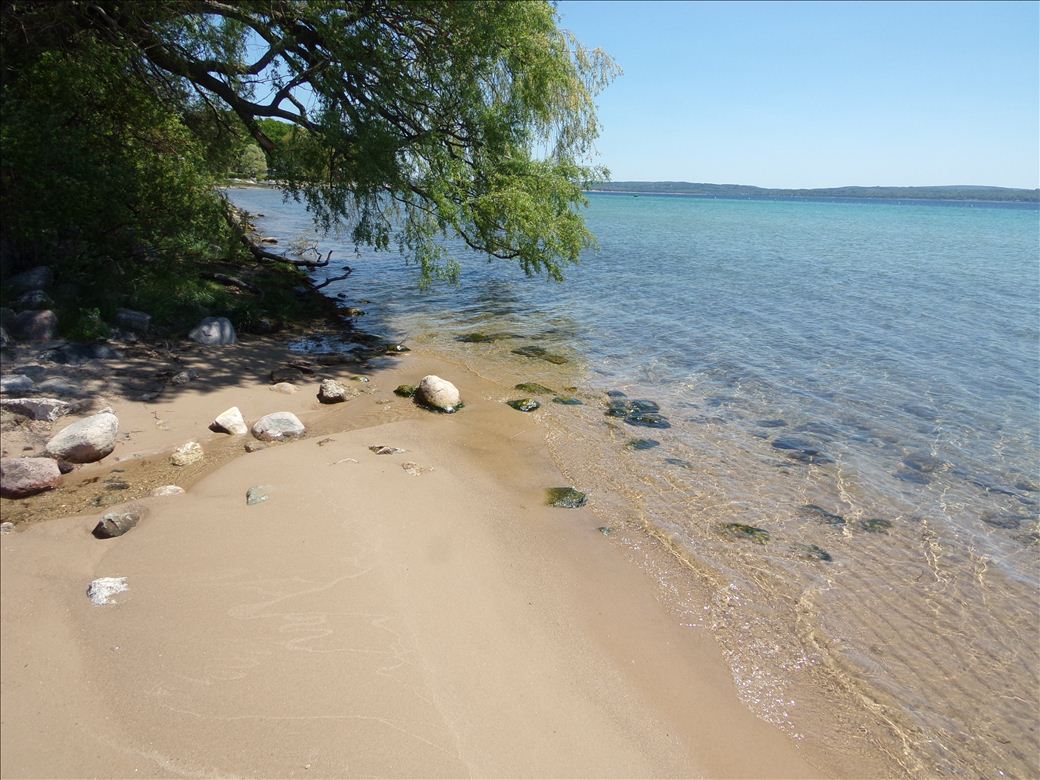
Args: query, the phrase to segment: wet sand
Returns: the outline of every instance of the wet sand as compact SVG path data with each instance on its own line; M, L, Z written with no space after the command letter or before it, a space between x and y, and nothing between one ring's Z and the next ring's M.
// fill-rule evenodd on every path
M875 774L867 766L843 766L841 757L813 755L742 705L720 651L706 629L681 625L650 578L597 528L602 522L589 510L546 507L544 489L567 483L550 460L540 425L502 403L510 392L420 349L372 371L359 396L343 404L320 406L315 397L319 377L307 378L293 396L271 392L262 372L286 358L270 340L218 349L192 352L201 379L149 402L133 401L114 383L106 396L127 435L110 457L73 475L69 485L135 465L148 485L175 482L189 488L183 496L132 499L145 516L127 535L102 542L89 534L104 509L62 517L61 491L45 497L56 519L25 523L0 539L0 686L0 772L4 777L257 776L623 776L804 777ZM211 419L231 405L240 406L248 423L273 410L294 411L309 426L307 438L246 455L245 440L207 431ZM467 405L456 415L433 415L391 392L431 372L457 384ZM126 576L130 590L110 606L95 607L84 594L91 579ZM190 438L202 442L208 461L178 472L164 463L167 453ZM268 501L247 507L246 490L267 485ZM322 374L348 380L357 370L339 366ZM383 443L404 452L377 456L368 447Z

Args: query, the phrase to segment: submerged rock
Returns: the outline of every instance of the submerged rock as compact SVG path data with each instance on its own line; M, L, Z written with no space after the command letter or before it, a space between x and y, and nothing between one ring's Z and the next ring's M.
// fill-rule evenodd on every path
M1036 518L1027 515L987 513L981 516L982 521L991 526L1007 530L1017 530L1024 523Z
M797 437L783 436L774 440L771 445L774 449L783 450L788 458L806 464L828 464L834 462L833 458L823 451L812 441Z
M886 533L893 526L890 520L879 518L873 518L861 520L857 523L860 530L871 533Z
M186 466L197 462L203 460L204 456L204 451L200 444L194 441L189 441L182 445L174 451L170 458L170 463L175 466Z
M785 420L777 418L778 419L772 419L760 420L755 423L759 426L766 428L774 428L787 426L787 422Z
M902 462L905 468L924 473L931 473L940 468L944 465L944 461L929 454L912 454L905 457Z
M422 378L416 390L415 397L416 401L432 409L448 413L453 413L459 408L461 401L459 390L450 382L434 375L429 375Z
M691 462L687 460L673 457L665 458L665 462L671 465L690 470L694 469L695 465Z
M617 391L612 391L607 395L612 398L605 413L609 417L620 418L627 424L638 427L645 427L659 429L664 429L672 427L665 416L661 414L659 405L655 402L645 399L629 399Z
M518 383L513 387L522 392L537 395L551 395L555 393L555 391L541 384L532 382Z
M578 398L571 396L555 396L552 400L553 403L564 405L583 405L583 402Z
M767 530L740 523L725 523L720 527L725 535L735 539L742 539L751 541L757 544L764 544L770 541L771 536Z
M579 491L572 487L566 487L547 488L547 503L552 506L563 508L582 508L587 502L587 495Z
M844 526L847 520L842 516L828 511L814 504L806 504L800 508L803 513L816 517L823 521L825 524L837 526Z
M928 484L932 481L932 477L927 473L922 472L905 468L895 471L894 476L900 480L916 484L924 485Z
M808 545L799 545L800 557L806 560L829 562L833 560L832 556L822 548L814 544Z
M660 442L656 440L643 438L636 439L630 439L625 445L625 449L639 451L651 449L660 446Z
M53 488L61 481L61 472L57 463L49 458L1 458L0 463L0 495L9 498L25 498Z
M242 414L238 407L231 407L216 417L210 427L212 429L219 432L224 432L234 435L243 435L248 432L248 428L245 422Z
M301 421L292 412L276 412L264 416L253 425L252 432L255 437L263 441L276 441L303 436L306 430Z
M409 398L414 396L416 392L416 387L413 385L403 384L394 389L394 394L402 397Z
M111 513L104 515L91 532L96 538L103 539L114 538L123 535L137 525L141 518L138 512L126 512L124 513Z
M87 463L101 460L112 452L115 446L119 423L116 415L110 412L103 412L64 428L46 444L46 453L56 459L68 461L72 463Z
M529 345L512 350L512 353L527 357L538 358L554 364L564 364L568 362L568 359L558 354L548 352L545 348L534 345Z
M531 398L524 398L522 399L512 400L505 402L512 408L522 412L530 412L540 408L541 403Z

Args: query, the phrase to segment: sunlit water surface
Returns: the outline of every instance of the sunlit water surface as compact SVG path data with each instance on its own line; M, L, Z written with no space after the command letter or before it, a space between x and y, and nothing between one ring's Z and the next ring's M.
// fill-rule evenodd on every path
M466 255L461 286L418 290L416 270L396 256L362 252L331 235L322 242L355 271L326 290L367 311L362 327L433 346L494 379L577 386L581 407L544 402L539 412L554 456L564 473L590 495L593 509L630 540L648 532L672 548L688 575L679 587L671 575L666 587L694 624L712 627L726 651L743 698L761 715L803 738L850 751L884 749L911 774L1032 777L1040 773L1038 581L1040 267L1037 208L988 204L768 201L593 195L585 216L600 245L560 285L528 278L508 264ZM238 205L262 214L261 230L284 241L313 231L305 211L270 189L233 190ZM607 415L608 390L655 402L671 427L647 429ZM564 365L512 352L531 344L568 359ZM457 339L477 332L497 339L473 344ZM634 438L659 442L645 450L629 447Z

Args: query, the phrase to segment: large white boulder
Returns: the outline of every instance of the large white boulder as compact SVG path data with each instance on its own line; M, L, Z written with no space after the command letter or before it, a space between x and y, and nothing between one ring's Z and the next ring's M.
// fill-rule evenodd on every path
M189 333L189 338L200 344L208 346L236 344L236 334L232 323L225 317L206 317L197 324Z
M46 453L56 459L77 463L87 463L100 460L112 452L115 446L119 424L117 416L109 411L92 416L64 428L46 444Z
M234 435L242 435L248 433L248 428L245 422L242 414L238 407L231 407L216 417L211 426L216 430L225 432Z
M275 441L303 436L306 430L301 421L292 412L274 412L261 418L252 426L252 433L258 439L265 441Z
M461 402L459 390L450 382L435 375L427 375L420 381L415 394L416 399L428 406L446 412L455 412Z

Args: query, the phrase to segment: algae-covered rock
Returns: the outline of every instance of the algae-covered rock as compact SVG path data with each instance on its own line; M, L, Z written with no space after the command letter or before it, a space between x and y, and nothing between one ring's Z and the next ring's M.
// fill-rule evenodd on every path
M843 526L847 523L843 516L830 512L815 504L806 504L800 508L803 514L816 517L826 524L837 526Z
M765 544L772 538L767 530L740 523L725 523L721 527L724 534L734 539L739 539L751 541L757 544Z
M414 396L416 392L416 387L413 385L403 384L394 389L394 393L401 397L410 398Z
M554 364L563 364L568 362L567 358L557 354L548 352L545 348L535 345L529 345L512 350L512 353L527 357L538 358Z
M564 405L583 405L583 402L578 398L571 396L555 396L552 400L553 403Z
M647 450L660 446L660 442L656 440L643 438L629 440L625 445L626 449L638 451Z
M618 391L609 391L607 396L611 398L605 413L608 417L621 418L625 423L633 426L660 429L671 428L670 423L665 416L661 414L659 405L655 402L645 399L629 399Z
M475 333L463 334L456 337L456 341L463 343L490 343L499 339L501 337L491 334L487 334L480 332L473 332Z
M563 508L582 508L587 502L587 495L569 486L567 487L557 487L547 489L547 503L552 506Z
M824 549L814 544L808 545L799 545L800 557L806 560L828 562L833 560L832 556Z
M524 398L522 399L511 400L506 402L508 405L517 410L523 412L530 412L540 408L540 403L534 399L528 398Z
M536 395L551 395L555 393L555 391L541 384L532 382L527 382L523 383L515 384L515 389L525 393Z
M893 526L890 520L879 518L859 520L858 527L863 531L873 533L886 533Z

